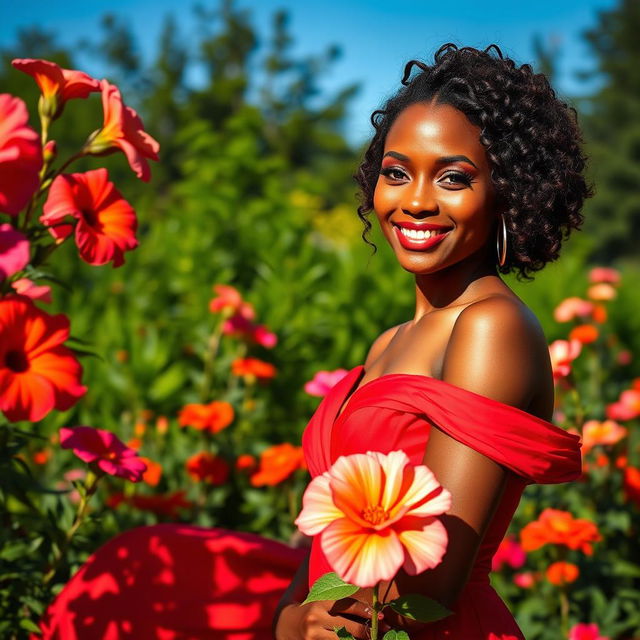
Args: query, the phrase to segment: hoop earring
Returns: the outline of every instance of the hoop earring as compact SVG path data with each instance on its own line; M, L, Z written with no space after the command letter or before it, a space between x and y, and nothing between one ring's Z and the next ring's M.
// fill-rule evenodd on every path
M502 228L502 250L500 249L499 242L500 234L499 230L496 240L496 246L498 257L498 262L499 266L503 266L506 260L507 240L507 233L505 220L503 214L501 214Z

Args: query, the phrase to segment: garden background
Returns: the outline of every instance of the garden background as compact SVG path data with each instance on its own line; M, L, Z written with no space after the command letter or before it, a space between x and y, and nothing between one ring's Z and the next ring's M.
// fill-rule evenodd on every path
M0 550L0 637L25 638L52 597L95 548L119 532L138 525L172 520L238 529L289 541L307 477L299 453L300 436L322 392L305 386L319 372L360 365L372 341L384 329L412 318L414 295L411 276L401 270L374 227L375 255L362 240L353 175L364 148L369 113L398 85L404 60L398 59L396 76L371 93L377 101L362 105L362 88L335 73L350 41L334 42L331 29L314 37L323 43L313 53L301 52L298 35L291 26L296 10L273 10L225 0L193 8L188 16L167 13L153 46L139 25L114 12L95 16L93 32L82 35L49 28L34 8L33 20L1 40L0 91L24 98L37 130L38 88L31 78L10 66L14 58L41 58L115 82L160 144L160 162L153 164L151 183L138 182L120 153L99 159L137 212L139 245L119 268L86 264L71 241L58 248L50 270L43 265L25 275L54 286L53 300L41 308L69 316L88 391L73 407L3 433ZM562 95L578 108L597 195L586 204L584 230L569 240L560 259L529 282L507 281L539 317L550 344L570 335L581 342L581 353L558 379L556 424L581 432L591 423L583 479L569 486L529 487L512 527L512 544L522 544L521 531L549 507L595 523L601 538L592 548L555 544L507 555L492 577L530 640L557 640L578 623L597 623L601 636L619 640L640 637L639 535L640 514L639 429L640 401L640 256L640 2L621 0L590 7L588 23L571 35L557 36L550 7L546 31L535 32L520 51L506 45L506 52L548 74ZM57 564L52 578L42 583L77 511L84 470L76 457L57 442L60 427L89 425L114 432L149 461L144 482L133 484L105 476L91 503L88 517ZM59 158L74 152L102 119L99 99L71 101L51 131ZM238 321L212 286L232 285L256 312ZM188 405L229 402L234 412L229 425L221 418L188 418ZM589 290L592 267L613 267L620 276L605 275L609 289ZM552 562L570 563L578 572L555 579L547 570ZM559 303L574 296L587 301L582 311L558 312ZM427 39L412 55L427 59L444 40ZM74 172L96 168L96 159L84 157L74 165ZM491 42L461 40L452 26L451 39L460 44L487 45ZM404 35L391 29L379 48ZM575 49L568 69L562 43ZM452 22L466 9L464 2L451 11ZM577 60L575 40L586 54Z

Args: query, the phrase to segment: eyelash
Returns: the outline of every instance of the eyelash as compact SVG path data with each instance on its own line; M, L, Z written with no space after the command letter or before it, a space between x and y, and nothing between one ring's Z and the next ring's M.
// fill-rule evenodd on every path
M454 177L459 178L459 182L469 187L473 181L473 176L470 174L462 170L456 170L454 171L450 171L444 174L441 178ZM393 180L397 180L402 179L397 177L394 178L392 174L397 173L402 174L402 176L406 176L403 171L396 167L389 167L381 169L380 173L385 176ZM456 182L449 182L446 184L456 184Z

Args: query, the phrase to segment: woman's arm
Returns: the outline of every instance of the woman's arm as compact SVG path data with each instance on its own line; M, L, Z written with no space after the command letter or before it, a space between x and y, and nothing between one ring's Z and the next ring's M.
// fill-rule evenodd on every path
M452 493L452 509L442 519L449 536L447 551L440 566L416 576L410 576L402 571L380 590L382 596L388 586L387 600L406 593L421 593L437 600L446 606L452 606L465 585L483 537L502 495L508 471L494 461L461 443L434 427L431 431L423 461L434 473L439 482ZM546 342L526 309L506 298L495 298L470 305L458 316L445 354L442 379L449 383L524 410L528 407L535 389L539 388L540 360L546 353ZM389 613L385 617L393 627L410 629L425 626ZM360 592L355 596L362 599L370 597L368 593Z

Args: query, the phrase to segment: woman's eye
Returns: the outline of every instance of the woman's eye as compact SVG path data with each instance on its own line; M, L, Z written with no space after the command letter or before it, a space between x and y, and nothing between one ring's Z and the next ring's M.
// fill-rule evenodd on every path
M444 175L439 181L445 184L471 186L472 181L472 177L468 174L461 172L453 171Z
M406 174L401 170L395 167L389 167L381 169L380 173L385 176L393 180L401 180L405 178Z

